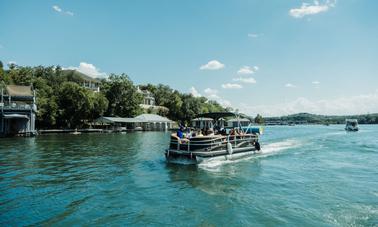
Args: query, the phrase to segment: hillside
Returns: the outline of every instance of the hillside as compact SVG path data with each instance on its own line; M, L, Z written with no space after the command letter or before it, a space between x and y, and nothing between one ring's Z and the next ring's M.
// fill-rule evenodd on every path
M343 124L345 123L345 119L350 118L352 118L357 119L360 124L378 124L378 113L361 115L345 115L341 116L325 115L318 115L307 113L297 113L299 114L294 114L286 116L278 117L269 117L265 118L266 122L286 122L288 123L293 122L293 123L297 122L313 124Z

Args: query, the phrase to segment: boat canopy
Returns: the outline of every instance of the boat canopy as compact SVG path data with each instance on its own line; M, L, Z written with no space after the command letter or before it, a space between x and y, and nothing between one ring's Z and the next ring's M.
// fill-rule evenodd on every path
M244 118L248 119L252 122L255 120L251 117L244 114L231 112L211 112L209 113L205 113L197 115L196 118L211 118L215 120L216 121L220 119L221 118L231 117L238 118Z

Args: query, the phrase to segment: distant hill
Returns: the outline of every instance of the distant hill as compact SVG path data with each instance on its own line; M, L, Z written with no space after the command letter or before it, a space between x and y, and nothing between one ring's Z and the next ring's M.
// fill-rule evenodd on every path
M378 124L378 113L361 115L346 115L342 116L326 115L319 115L307 113L297 113L299 114L294 114L286 116L276 117L269 117L265 118L266 123L267 122L281 122L294 123L296 122L314 124L343 124L345 123L345 119L350 118L357 119L360 124Z

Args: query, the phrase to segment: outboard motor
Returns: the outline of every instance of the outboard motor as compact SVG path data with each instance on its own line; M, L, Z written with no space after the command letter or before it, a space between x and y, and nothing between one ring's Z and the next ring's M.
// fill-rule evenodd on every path
M257 140L254 145L256 150L259 151L260 151L261 148L259 143Z

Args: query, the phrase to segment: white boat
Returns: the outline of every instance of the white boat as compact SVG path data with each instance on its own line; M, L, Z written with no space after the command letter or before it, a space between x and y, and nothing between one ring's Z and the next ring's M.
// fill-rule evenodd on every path
M345 130L348 131L357 131L359 130L358 126L358 122L357 119L346 119L346 123Z
M259 127L254 127L250 124L246 127L241 127L241 124L237 127L227 128L222 127L223 119L228 117L247 118L253 123L253 119L241 114L226 112L218 112L216 113L208 113L199 115L196 119L204 118L207 122L210 118L213 119L212 124L213 128L209 128L204 134L200 133L201 128L194 128L193 131L187 133L182 136L175 133L171 134L171 138L169 147L166 151L165 154L167 162L172 163L198 164L205 160L222 159L235 159L255 154L260 153L259 136L263 130ZM202 127L202 131L205 131Z

